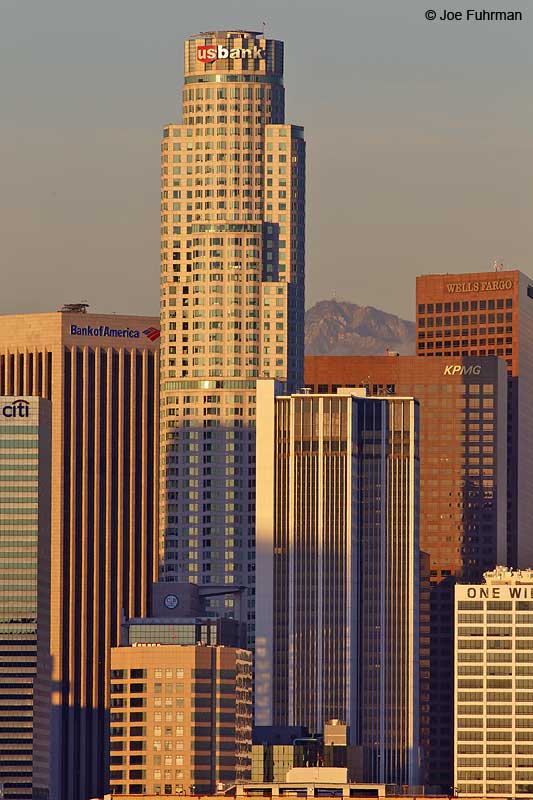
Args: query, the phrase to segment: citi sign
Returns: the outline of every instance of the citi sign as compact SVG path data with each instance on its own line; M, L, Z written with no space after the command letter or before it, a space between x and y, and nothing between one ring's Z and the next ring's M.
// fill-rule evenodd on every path
M22 399L17 399L8 404L4 405L1 411L2 416L8 418L25 418L29 417L29 409L30 405L29 402Z
M481 375L481 365L471 365L467 366L463 365L446 365L443 374L446 375Z
M197 47L197 60L203 63L210 63L217 60L253 58L254 59L265 59L265 48L255 46L252 48L228 48L221 45L215 46L209 46L201 45Z

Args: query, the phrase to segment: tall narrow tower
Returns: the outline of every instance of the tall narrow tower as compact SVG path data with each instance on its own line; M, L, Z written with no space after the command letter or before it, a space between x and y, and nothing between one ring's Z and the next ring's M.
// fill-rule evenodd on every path
M253 640L255 568L255 448L256 380L269 376L287 384L289 392L303 383L305 185L305 146L302 127L284 124L283 42L267 39L260 33L240 30L201 33L186 40L182 123L166 126L162 140L161 203L161 579L246 587L250 644ZM230 613L234 600L229 595L221 600Z

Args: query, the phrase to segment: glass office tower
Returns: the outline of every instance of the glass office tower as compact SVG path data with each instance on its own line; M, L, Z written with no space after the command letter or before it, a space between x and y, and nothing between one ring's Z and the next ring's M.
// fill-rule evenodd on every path
M49 606L50 600L50 507L51 405L47 400L26 396L1 396L0 401L0 777L1 797L7 800L48 800L49 790L50 684Z
M304 725L311 731L321 732L327 720L338 719L350 726L350 743L363 747L363 780L402 785L418 785L420 770L419 679L419 562L418 529L419 476L418 469L418 403L411 398L377 398L363 396L365 390L346 390L346 394L274 396L273 381L262 381L258 394L258 450L257 546L258 550L256 658L256 725Z

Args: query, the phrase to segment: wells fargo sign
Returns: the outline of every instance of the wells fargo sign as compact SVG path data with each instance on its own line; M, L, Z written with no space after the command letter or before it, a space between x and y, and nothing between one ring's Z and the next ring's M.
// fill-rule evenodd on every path
M494 279L496 280L482 281L475 281L460 283L448 283L446 286L448 293L463 293L472 292L495 291L501 291L513 289L513 281L510 279Z

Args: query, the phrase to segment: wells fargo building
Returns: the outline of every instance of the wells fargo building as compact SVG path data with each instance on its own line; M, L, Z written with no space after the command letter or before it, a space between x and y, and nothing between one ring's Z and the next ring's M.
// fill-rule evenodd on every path
M533 562L533 538L530 530L533 513L533 494L530 489L533 478L533 416L532 412L533 382L533 281L517 269L493 272L437 275L425 275L417 278L417 351L420 356L431 357L498 356L506 361L508 373L508 497L507 520L507 565L528 568Z
M301 385L303 376L305 145L302 128L285 122L282 42L265 38L261 33L239 30L202 33L185 41L185 54L182 122L165 127L161 150L161 511L162 578L208 584L242 585L248 587L249 645L253 644L255 561L255 444L256 380L262 375L288 382L291 388ZM224 601L229 611L234 601L230 596Z
M110 648L120 641L121 609L130 617L147 615L150 582L155 575L154 528L157 511L158 322L155 318L60 312L0 317L0 395L44 397L52 401L51 567L50 647L52 658L52 795L62 800L82 800L105 793L109 702L108 680Z

